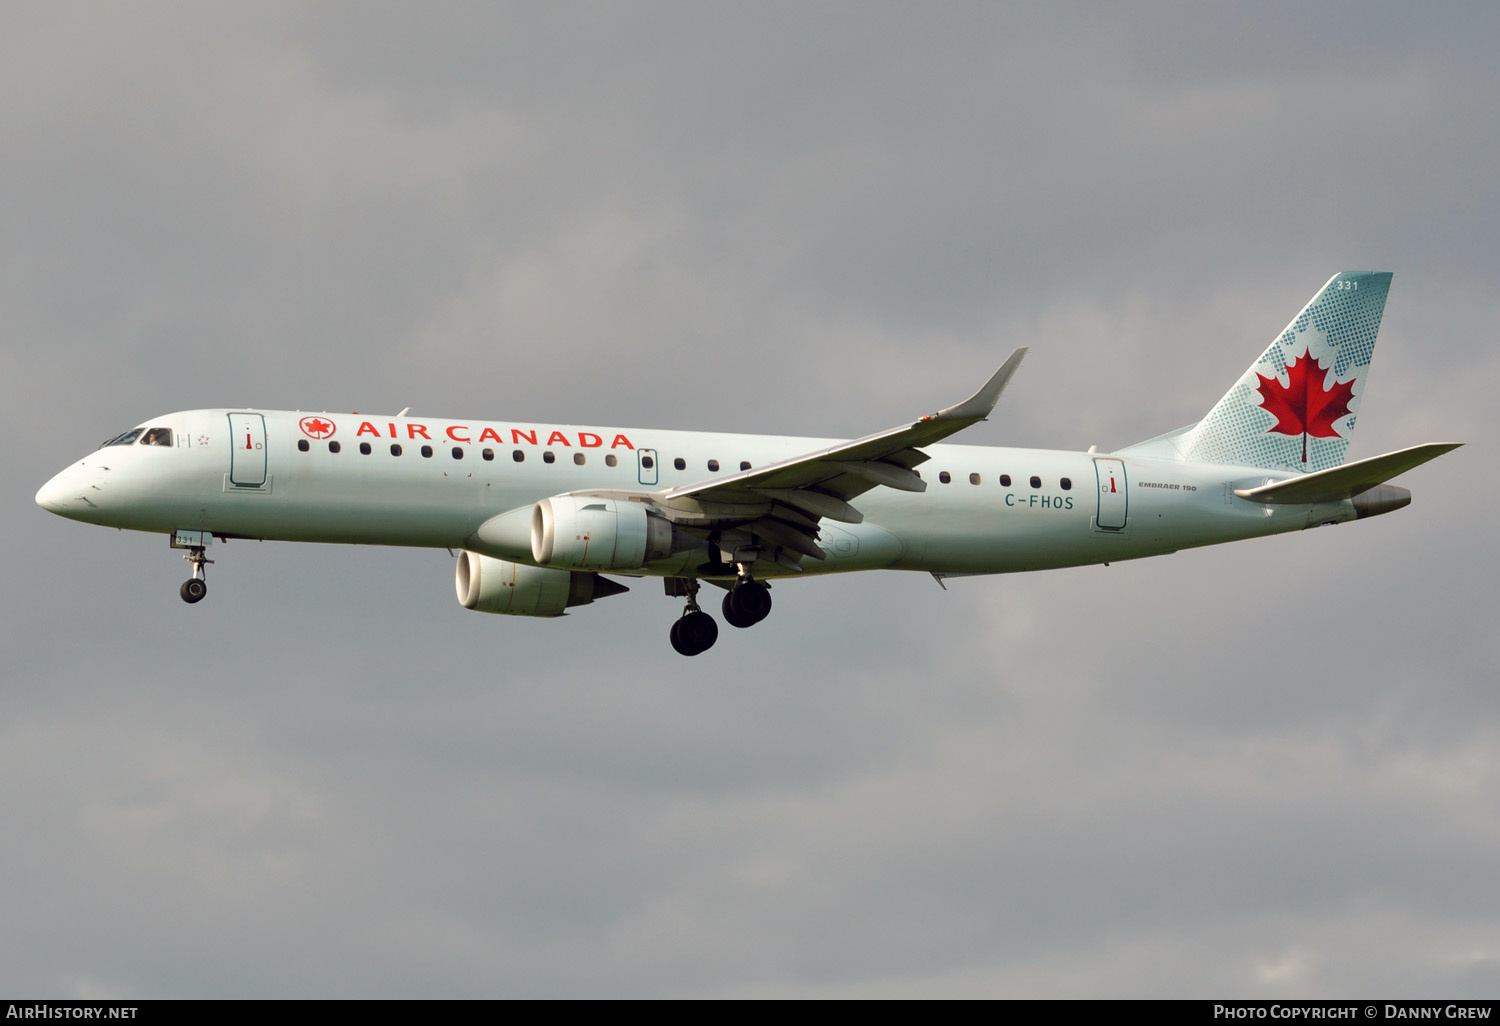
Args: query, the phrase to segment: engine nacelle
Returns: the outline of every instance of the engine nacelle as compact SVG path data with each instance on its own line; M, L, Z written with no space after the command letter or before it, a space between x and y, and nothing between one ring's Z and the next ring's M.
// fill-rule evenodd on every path
M1411 492L1404 487L1387 484L1380 484L1352 497L1358 520L1403 508L1411 503Z
M565 609L629 590L625 586L592 573L531 566L493 558L465 550L459 554L455 574L455 586L458 600L465 608L482 612L526 616L551 617L563 615Z
M635 569L649 562L669 556L673 552L674 530L669 521L648 511L645 504L600 497L561 495L541 500L533 509L531 534L532 556L538 563L586 570Z

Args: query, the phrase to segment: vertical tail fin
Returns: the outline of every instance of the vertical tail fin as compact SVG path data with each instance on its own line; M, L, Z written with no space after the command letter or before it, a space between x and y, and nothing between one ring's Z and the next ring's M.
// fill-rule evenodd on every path
M1340 272L1327 283L1200 423L1176 438L1173 445L1189 460L1313 472L1342 465L1351 437L1392 276L1390 272Z

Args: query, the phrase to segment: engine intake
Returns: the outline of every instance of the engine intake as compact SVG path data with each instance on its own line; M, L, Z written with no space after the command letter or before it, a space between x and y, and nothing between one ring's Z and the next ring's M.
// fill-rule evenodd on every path
M455 572L455 586L459 603L468 609L496 614L548 617L562 616L566 608L588 604L595 600L628 591L625 586L593 573L531 566L498 559L465 550L459 554Z
M672 554L675 532L670 522L651 512L641 503L599 497L562 495L541 500L533 509L531 533L532 554L537 563L583 570L634 569Z

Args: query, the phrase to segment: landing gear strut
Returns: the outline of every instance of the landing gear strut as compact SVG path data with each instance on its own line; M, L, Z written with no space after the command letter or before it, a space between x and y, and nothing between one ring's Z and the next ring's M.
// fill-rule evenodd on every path
M213 563L213 560L206 558L205 548L201 546L188 546L188 552L182 557L192 564L192 577L183 583L180 588L180 595L185 602L192 604L199 602L206 596L207 589L204 565Z
M693 656L701 653L712 647L718 636L718 626L711 616L700 609L697 602L697 595L700 585L696 579L686 579L687 603L682 616L673 624L669 635L673 648L682 655Z

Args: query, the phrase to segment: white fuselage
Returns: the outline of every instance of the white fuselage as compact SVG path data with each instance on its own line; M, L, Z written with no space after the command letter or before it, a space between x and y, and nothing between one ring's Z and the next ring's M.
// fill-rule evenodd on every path
M142 426L170 428L171 445L108 444L55 476L37 495L39 505L71 519L134 530L169 533L185 529L268 540L463 548L522 563L534 562L518 531L488 541L475 534L487 521L566 492L631 489L642 492L693 484L830 446L828 439L555 425L522 425L427 418L237 410L199 410L158 417ZM1239 498L1232 491L1294 476L1255 468L1089 453L939 444L923 447L931 459L918 468L927 489L918 493L879 486L857 498L862 524L822 522L819 542L829 559L803 559L804 573L887 568L954 574L1000 573L1106 562L1356 519L1352 502L1269 506ZM684 551L636 569L659 576L691 575L702 555ZM785 576L788 568L768 564L757 576Z

